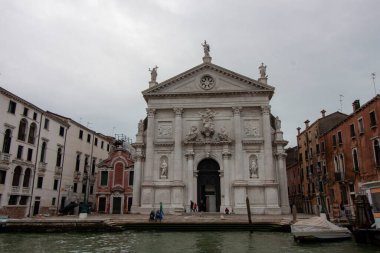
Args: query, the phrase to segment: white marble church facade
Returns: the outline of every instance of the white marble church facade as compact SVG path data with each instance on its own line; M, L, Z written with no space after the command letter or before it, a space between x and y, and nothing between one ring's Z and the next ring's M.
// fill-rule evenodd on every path
M161 83L156 83L157 67L150 71L152 79L148 88L142 92L147 104L147 118L139 122L139 128L134 145L136 152L132 213L147 213L154 209L158 209L161 202L166 212L176 212L189 211L191 201L196 202L201 210L209 212L224 212L225 208L236 213L246 213L246 196L250 201L251 212L255 214L274 214L289 213L284 146L288 143L283 139L279 117L274 118L270 111L270 100L274 92L274 87L267 85L266 66L260 65L260 78L255 80L223 68L212 63L208 46L205 41L203 63L195 67Z

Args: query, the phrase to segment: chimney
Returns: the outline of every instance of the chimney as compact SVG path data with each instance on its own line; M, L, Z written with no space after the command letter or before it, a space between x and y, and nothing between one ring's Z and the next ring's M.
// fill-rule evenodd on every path
M355 100L352 105L353 107L353 112L354 112L359 109L360 109L360 100Z
M304 122L306 127L307 129L309 126L310 121L308 120L307 120Z
M324 117L325 117L326 110L323 109L321 112L323 118Z
M297 127L298 134L299 136L301 128L299 127Z

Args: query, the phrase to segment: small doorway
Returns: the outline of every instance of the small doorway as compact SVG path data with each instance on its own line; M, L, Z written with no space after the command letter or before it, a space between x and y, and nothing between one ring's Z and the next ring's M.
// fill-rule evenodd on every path
M34 204L33 215L34 216L38 214L39 212L40 204L40 200L38 199L39 200L35 200Z
M197 192L198 192L197 201L199 211L208 212L219 212L220 210L221 197L220 192L220 187L219 164L215 160L211 159L204 159L199 163L198 167Z
M113 203L112 214L121 214L121 197L113 197Z
M98 211L100 213L105 213L106 209L106 199L105 197L101 197L99 198Z
M128 203L128 212L132 211L131 210L133 197L132 199L132 197L128 197L128 201L127 199Z

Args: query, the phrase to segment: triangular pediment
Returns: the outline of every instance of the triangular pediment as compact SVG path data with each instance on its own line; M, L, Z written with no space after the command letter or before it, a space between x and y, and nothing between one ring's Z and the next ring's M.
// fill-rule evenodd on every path
M267 93L270 98L273 95L274 87L226 69L211 63L203 63L178 75L171 78L161 83L157 84L142 92L145 99L146 99L152 96L165 96L198 94L200 95L205 94L212 95L210 94L241 93Z

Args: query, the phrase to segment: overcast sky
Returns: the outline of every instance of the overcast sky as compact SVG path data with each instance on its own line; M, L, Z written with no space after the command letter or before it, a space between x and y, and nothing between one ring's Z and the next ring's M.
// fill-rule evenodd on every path
M376 72L379 77L377 90L380 90L380 1L374 0L317 0L247 1L195 0L182 1L178 0L146 1L111 0L98 1L70 0L0 0L0 86L10 91L41 108L69 117L103 134L123 133L135 140L138 121L146 116L146 104L140 92L147 88L150 77L149 68L158 65L158 83L202 63L203 50L200 44L206 39L210 45L213 63L254 79L258 78L258 66L263 62L267 65L268 83L276 88L271 102L272 113L281 118L284 135L290 146L296 145L297 126L304 128L304 122L307 118L312 122L318 118L323 108L329 113L341 110L340 95L342 95L342 113L352 113L352 102L357 99L364 103L376 95L370 73Z

